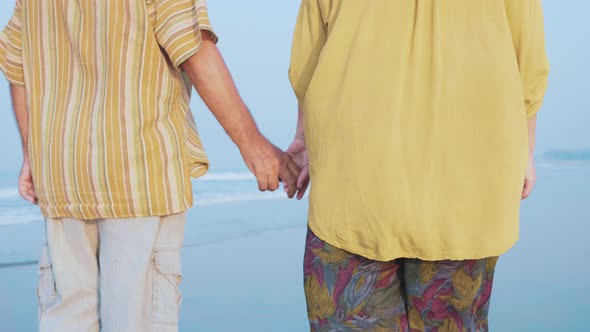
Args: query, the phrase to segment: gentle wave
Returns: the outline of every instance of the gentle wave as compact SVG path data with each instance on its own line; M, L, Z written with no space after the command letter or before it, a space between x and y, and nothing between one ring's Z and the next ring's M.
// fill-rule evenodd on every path
M535 163L537 168L541 170L560 171L590 171L590 161L554 161L542 160Z
M238 181L255 180L254 174L246 172L241 173L233 172L228 172L226 173L208 173L195 181Z
M5 225L9 225L28 224L41 221L44 219L38 208L34 206L26 207L3 208L0 212L0 226Z
M195 207L204 206L202 207L217 205L236 203L258 201L268 201L281 200L286 199L286 194L282 192L266 193L258 192L260 193L235 193L227 194L229 193L217 194L200 194L194 196L195 202Z
M15 187L11 188L0 188L0 200L3 199L12 199L20 197L18 193L18 189Z
M253 174L246 172L226 172L224 173L209 173L198 179L195 181L216 182L226 182L241 181L245 181L256 180ZM7 187L3 188L0 188L0 200L5 199L12 199L19 198L18 189L17 187Z
M282 192L267 193L257 192L237 192L235 193L218 193L220 194L207 193L199 194L194 196L196 207L206 207L219 205L234 204L245 202L273 201L286 199L286 194ZM33 206L26 207L20 206L16 206L13 208L7 208L5 207L0 210L0 226L5 225L9 225L28 224L45 220L37 207Z

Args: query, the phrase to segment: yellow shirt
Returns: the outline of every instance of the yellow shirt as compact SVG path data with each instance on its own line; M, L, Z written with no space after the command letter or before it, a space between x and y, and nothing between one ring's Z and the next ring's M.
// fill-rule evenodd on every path
M123 0L111 1L35 0L17 0L14 15L0 36L0 67L12 84L26 86L29 115L29 149L35 186L42 212L48 218L72 217L82 219L117 218L166 215L183 211L191 206L193 199L190 176L196 177L206 173L208 161L199 139L189 105L191 85L178 66L200 49L202 28L211 32L205 0Z
M304 112L312 182L310 197L309 226L315 234L332 245L369 258L384 261L404 257L431 260L479 258L500 255L509 249L518 239L520 199L528 156L527 119L539 110L546 88L548 71L540 0L403 0L303 0L294 36L290 79Z

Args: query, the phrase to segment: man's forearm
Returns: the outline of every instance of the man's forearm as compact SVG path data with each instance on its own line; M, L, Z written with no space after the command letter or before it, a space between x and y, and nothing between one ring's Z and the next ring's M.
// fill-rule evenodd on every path
M536 128L537 116L535 115L529 118L528 119L528 132L529 150L529 154L531 157L534 153L536 141Z
M205 103L234 142L239 148L255 136L260 134L255 122L246 106L240 96L229 71L217 47L210 37L208 33L203 32L203 41L200 49L197 53L182 64L182 68L186 73L197 91Z
M25 159L28 158L28 131L29 117L27 108L26 97L26 92L25 87L22 86L10 85L11 94L13 106L15 117L20 133L23 151L23 155Z

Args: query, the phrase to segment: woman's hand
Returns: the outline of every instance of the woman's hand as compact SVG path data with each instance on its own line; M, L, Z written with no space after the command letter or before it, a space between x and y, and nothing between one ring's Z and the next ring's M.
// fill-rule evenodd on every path
M529 197L532 191L537 179L536 170L534 159L532 155L529 158L529 160L526 171L524 185L522 193L522 198L523 200Z
M309 186L310 181L309 168L309 159L305 139L302 137L296 137L287 150L287 152L299 167L302 170L297 180L297 199L300 200L303 198Z

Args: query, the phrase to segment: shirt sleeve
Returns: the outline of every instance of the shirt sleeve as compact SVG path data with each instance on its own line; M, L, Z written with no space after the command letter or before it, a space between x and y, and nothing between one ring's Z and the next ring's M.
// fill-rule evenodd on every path
M4 29L0 33L0 69L5 75L8 80L11 84L23 86L25 83L23 65L22 45L21 24L21 15L22 11L21 6L21 1L17 0L14 13L12 17Z
M527 117L532 117L540 110L545 94L547 88L549 72L549 64L546 51L543 12L541 0L505 0L507 15L511 30L522 82Z
M291 61L289 72L289 77L296 96L300 104L303 103L307 90L316 69L323 48L327 38L327 22L325 13L330 10L318 2L320 0L302 0L295 28L293 42L292 46Z
M163 48L173 64L178 67L189 58L193 55L197 53L200 48L202 41L201 31L208 31L211 35L215 43L218 39L214 32L209 19L207 5L205 0L155 0L155 34L159 44Z

